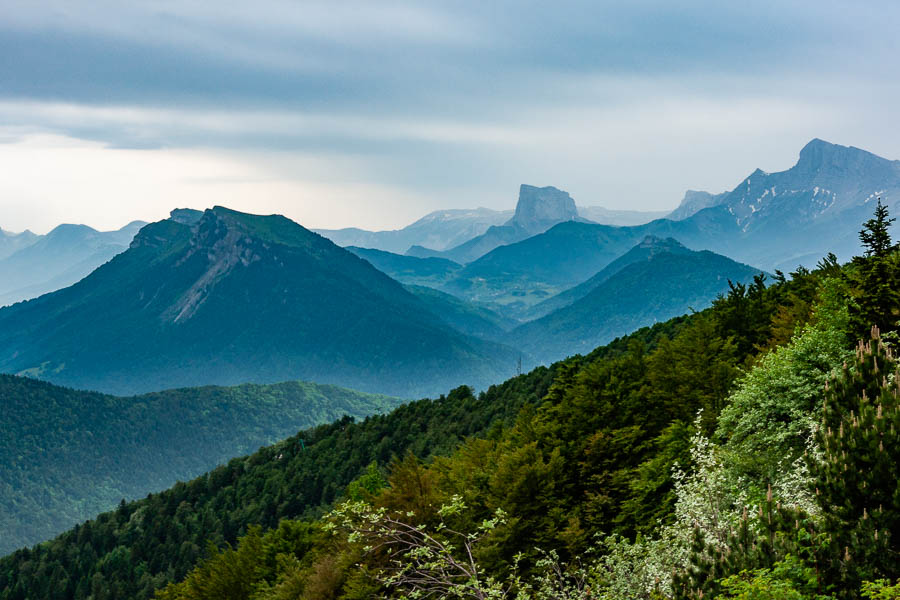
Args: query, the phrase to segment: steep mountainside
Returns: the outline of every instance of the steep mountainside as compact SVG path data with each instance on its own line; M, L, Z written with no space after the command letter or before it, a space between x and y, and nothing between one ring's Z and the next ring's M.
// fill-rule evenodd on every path
M100 232L88 226L66 224L58 226L47 234L0 260L0 306L35 297L70 285L86 276L96 268L127 248L136 233L146 223L135 221L116 231Z
M476 209L458 209L435 211L402 229L385 231L371 231L355 228L348 228L336 230L313 230L341 246L354 246L378 249L403 254L413 246L420 246L433 250L441 251L461 244L484 233L489 227L505 223L513 215L513 211L496 211L484 208Z
M509 343L542 361L549 362L578 353L588 352L597 346L634 330L690 311L706 308L719 294L729 291L729 281L749 283L761 271L708 251L694 252L679 246L672 249L652 254L648 259L632 262L595 287L582 298L541 318L523 325L509 333Z
M212 387L179 389L133 397L118 397L69 389L26 378L0 374L0 396L3 402L3 431L0 446L0 555L44 540L103 511L111 510L122 498L133 499L170 487L177 481L190 479L228 460L289 436L299 430L347 416L363 417L397 407L399 399L364 394L332 386L295 382L266 385L248 384L230 388Z
M878 196L896 213L900 202L900 161L891 161L854 147L840 146L816 139L804 146L795 166L783 172L767 173L757 169L722 200L721 205L699 212L694 218L711 211L727 212L739 230L739 252L731 255L767 268L793 269L800 262L810 266L829 251L834 251L843 261L859 251L856 225L870 216Z
M168 581L181 577L203 556L208 543L232 543L253 523L274 528L282 518L315 514L337 498L374 461L383 465L410 452L421 458L449 454L466 437L484 435L491 425L510 422L524 404L537 404L546 393L553 374L552 369L541 368L493 387L476 397L466 388L459 388L435 400L419 400L399 407L388 414L370 417L358 423L349 417L310 429L247 456L236 458L189 483L179 483L169 490L128 504L65 533L52 542L0 559L0 598L17 598L27 590L29 597L47 597L44 590L63 591L63 597L87 598L95 585L98 598L149 598ZM24 561L49 553L68 575L54 578L21 567Z
M703 209L683 220L660 219L640 226L620 228L587 223L564 223L531 238L499 248L470 263L447 285L447 289L481 301L501 296L505 285L517 278L530 277L545 281L529 274L532 263L545 272L557 273L557 279L569 277L570 286L581 282L570 277L589 277L646 236L673 237L690 248L707 249L768 270L792 270L801 264L810 267L829 252L834 251L842 261L859 252L857 225L869 216L879 195L894 213L900 212L900 162L883 159L862 150L815 140L802 149L798 163L787 171L770 174L757 170L714 206ZM549 289L537 286L537 298Z
M627 266L634 263L649 260L658 254L665 252L680 254L686 254L692 252L673 238L660 238L648 235L637 245L621 256L610 263L591 278L540 303L528 310L526 315L529 320L538 318L571 304L587 295L594 289Z
M493 304L503 308L506 314L518 316L529 307L589 278L636 243L638 234L633 228L623 228L570 221L557 225L546 232L515 243L499 247L463 268L442 288L472 301Z
M437 286L442 284L452 277L462 266L447 259L434 257L422 258L397 254L381 250L349 246L345 249L370 262L374 267L388 275L392 278L405 284Z
M494 311L482 306L468 302L450 294L426 286L408 285L407 289L424 303L433 314L458 331L479 338L492 341L500 341L506 333L518 325L518 321L505 317Z
M180 386L303 379L407 397L423 395L466 382L480 387L498 380L515 367L511 351L458 333L433 316L422 302L364 260L283 217L249 215L218 207L206 211L194 226L167 220L144 226L128 250L69 288L0 310L0 371L27 374L63 384L116 393L136 393Z

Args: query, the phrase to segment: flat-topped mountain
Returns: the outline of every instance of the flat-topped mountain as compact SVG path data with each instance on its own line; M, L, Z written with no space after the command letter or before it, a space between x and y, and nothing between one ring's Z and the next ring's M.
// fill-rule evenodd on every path
M563 221L577 220L579 216L574 201L568 193L551 186L540 188L531 185L521 184L519 196L514 216L504 225L518 228L527 233L534 234L542 232Z
M500 379L516 366L512 351L459 333L434 316L421 301L366 261L284 217L250 215L215 206L192 225L169 219L143 227L128 249L72 287L0 310L0 372L27 374L66 385L116 393L135 393L184 386L302 379L407 397L424 395L467 382L480 387Z
M483 234L460 245L439 253L420 247L411 248L407 254L420 257L439 256L460 263L468 263L500 246L517 242L547 230L559 223L569 221L584 221L579 215L574 201L568 193L551 186L540 188L525 184L521 184L515 214L501 226L492 226Z
M704 248L768 270L793 270L799 265L810 267L832 250L844 261L859 252L858 224L868 218L878 196L891 207L894 214L900 213L900 161L890 161L860 149L813 140L802 150L797 165L785 171L770 174L757 169L730 192L716 196L706 195L705 200L714 204L680 220L660 219L639 226L623 227L577 222L559 224L545 232L517 242L510 242L469 263L449 285L463 293L468 289L478 289L481 298L495 293L510 279L524 273L533 278L537 268L558 278L584 276L582 280L571 281L570 287L591 276L583 274L587 267L597 272L646 236L672 237L692 248Z

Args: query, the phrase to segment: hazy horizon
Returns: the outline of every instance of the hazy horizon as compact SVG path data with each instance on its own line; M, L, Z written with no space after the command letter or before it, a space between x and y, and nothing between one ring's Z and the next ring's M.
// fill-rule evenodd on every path
M889 75L900 44L890 27L900 16L900 6L884 1L865 5L759 2L747 7L705 3L570 3L567 7L502 3L456 3L451 6L416 3L296 3L266 0L249 5L220 6L213 15L199 2L94 2L76 7L60 0L22 4L1 0L5 17L0 29L0 137L0 228L44 233L59 223L83 223L101 230L115 229L133 220L158 221L174 207L204 208L219 204L250 213L282 213L309 228L397 229L436 209L485 207L497 210L513 209L519 184L552 185L569 192L578 205L637 210L672 210L688 188L716 192L732 188L755 168L776 172L791 167L801 147L813 138L859 147L890 159L900 158L900 141L886 125L900 102L900 87Z

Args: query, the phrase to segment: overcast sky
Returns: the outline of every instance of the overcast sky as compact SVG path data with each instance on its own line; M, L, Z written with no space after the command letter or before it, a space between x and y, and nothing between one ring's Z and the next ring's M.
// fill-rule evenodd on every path
M280 212L310 227L396 228L438 208L513 208L519 184L554 185L570 192L579 205L655 210L675 207L686 189L729 190L757 167L773 172L791 167L801 147L814 136L900 159L900 2L886 1L711 2L671 1L588 2L460 1L449 2L141 1L0 0L0 228L44 232L61 222L77 222L108 230L135 219L157 220L174 207L203 208L217 204L256 213Z

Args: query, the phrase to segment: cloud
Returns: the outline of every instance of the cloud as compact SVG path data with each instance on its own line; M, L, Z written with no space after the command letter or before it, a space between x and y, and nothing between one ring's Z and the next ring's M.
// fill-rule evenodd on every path
M111 214L165 215L164 206L222 198L261 210L280 210L313 225L400 226L431 209L455 206L511 207L519 183L552 184L570 190L579 203L659 209L674 206L685 188L725 189L758 166L770 171L789 167L803 143L814 136L860 146L890 157L900 156L900 142L890 135L900 91L891 74L900 45L890 26L900 18L900 5L889 1L860 4L762 1L746 4L699 1L573 2L303 2L258 0L252 4L157 1L71 3L63 0L22 3L4 0L0 39L0 155L20 153L60 174L56 185L41 183L37 169L3 170L0 182L8 200L0 216L5 226L21 197L36 208L32 218L72 218L62 206L76 206L85 220L103 221ZM82 169L95 179L80 178L68 191L62 183ZM139 194L123 193L129 178L145 187ZM104 182L103 172L122 173L131 175ZM323 201L296 201L317 192Z

